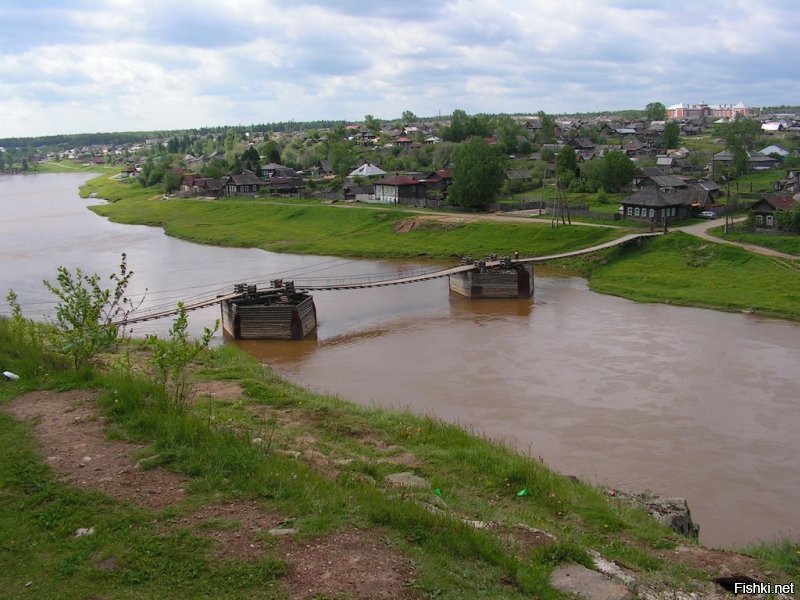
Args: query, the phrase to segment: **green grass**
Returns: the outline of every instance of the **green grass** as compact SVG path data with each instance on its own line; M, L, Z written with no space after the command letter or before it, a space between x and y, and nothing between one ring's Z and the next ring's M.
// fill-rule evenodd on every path
M744 230L736 230L732 231L727 234L723 234L721 227L710 229L710 234L725 240L741 242L772 249L785 253L797 255L800 259L800 235L796 234L785 234L757 233Z
M74 489L57 482L36 452L30 429L0 414L0 561L0 584L6 597L83 598L88 596L142 598L211 596L220 598L283 597L282 578L288 568L276 544L255 562L215 559L210 539L182 524L179 518L206 504L254 498L268 512L289 517L302 545L354 526L375 531L385 543L416 566L413 586L423 598L561 598L547 583L552 568L567 561L589 565L590 548L652 580L690 587L692 574L684 567L661 560L656 553L677 544L680 539L640 511L614 501L597 488L559 475L537 460L522 456L499 444L472 435L455 426L401 412L357 406L340 399L314 394L284 381L235 348L221 347L203 355L194 368L195 378L239 381L244 394L235 402L200 396L189 408L176 407L152 381L126 370L105 370L75 381L68 372L32 374L28 386L90 387L100 390L99 410L105 414L114 437L139 441L155 464L191 477L185 500L159 512L112 500L100 493ZM558 542L526 551L489 530L467 526L462 519L537 527L556 535ZM430 481L431 489L398 493L382 486L384 476L408 468L389 459L400 454L415 456L414 472ZM316 469L302 458L302 436L314 436L313 450L337 462L335 468ZM764 547L765 561L781 574L781 548ZM433 500L433 488L439 488L440 513L429 512L420 502ZM0 319L0 349L9 346L8 320ZM97 568L98 561L114 556L118 566L112 572ZM75 529L95 526L95 536L74 538ZM3 386L5 398L23 390L19 382ZM36 363L37 346L32 345L26 362ZM236 528L235 521L208 525ZM287 451L301 451L301 458L290 456ZM143 358L134 347L134 363Z
M96 165L83 162L68 160L60 161L41 161L36 163L30 172L47 173L100 172L111 174L119 173L120 167L112 165Z
M611 253L608 264L595 266L590 272L590 287L596 291L620 296L642 302L657 302L713 308L731 311L747 310L760 314L800 320L800 273L770 258L754 254L742 249L703 241L679 232L674 232L665 237L649 240L639 249L623 249Z
M270 201L234 198L211 201L192 199L163 199L160 194L134 184L121 184L102 178L93 180L81 190L84 195L94 192L112 203L93 207L95 212L119 222L162 226L169 235L195 242L225 246L256 247L278 252L328 254L344 256L408 258L453 258L465 255L482 256L488 253L511 254L518 250L523 256L554 254L601 243L622 235L618 230L585 227L551 228L547 224L487 222L425 222L422 227L406 233L396 233L394 228L407 219L417 217L406 210L355 206L282 204Z

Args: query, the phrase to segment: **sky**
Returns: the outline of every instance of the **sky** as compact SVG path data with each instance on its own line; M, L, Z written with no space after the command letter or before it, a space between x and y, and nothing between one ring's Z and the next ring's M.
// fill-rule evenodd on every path
M456 108L470 113L563 113L643 108L649 102L765 105L800 104L800 4L795 0L696 0L692 2L627 0L192 0L0 0L0 138L91 132L160 130L322 119L357 121L369 114L382 119L397 119L406 109L420 116L449 115Z

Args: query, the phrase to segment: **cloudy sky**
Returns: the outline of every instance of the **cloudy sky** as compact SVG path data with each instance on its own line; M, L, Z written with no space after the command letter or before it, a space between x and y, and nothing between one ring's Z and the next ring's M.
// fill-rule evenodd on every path
M692 2L651 2L647 0L445 0L0 0L0 138L65 133L170 129L294 120L334 119L361 120L367 114L392 120L408 109L421 116L446 115L459 108L471 113L562 112L641 108L650 101L728 103L744 102L748 105L800 104L800 5L797 0L696 0Z

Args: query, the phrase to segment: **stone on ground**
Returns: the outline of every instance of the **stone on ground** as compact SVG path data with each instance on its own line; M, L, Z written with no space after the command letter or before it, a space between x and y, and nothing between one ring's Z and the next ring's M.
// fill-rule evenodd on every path
M551 585L560 591L567 594L573 594L585 600L631 600L633 596L628 588L595 571L586 568L581 565L568 565L554 569L550 581Z

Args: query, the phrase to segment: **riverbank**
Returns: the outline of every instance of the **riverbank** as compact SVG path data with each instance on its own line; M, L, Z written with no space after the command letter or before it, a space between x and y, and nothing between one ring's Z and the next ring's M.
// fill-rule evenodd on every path
M465 255L480 257L488 253L534 256L565 252L601 243L626 234L625 230L599 227L563 226L556 228L522 218L517 222L480 220L451 215L421 214L415 211L369 207L279 203L253 199L226 199L218 201L191 199L164 199L151 189L113 181L104 176L92 179L80 189L84 198L92 193L110 202L91 209L116 222L164 227L166 234L199 243L241 247L256 247L277 252L309 253L378 258L431 258L455 260ZM665 238L644 242L639 246L603 253L564 265L585 274L593 290L643 302L656 302L743 312L800 320L800 302L797 298L797 271L779 261L755 255L738 248L724 248L674 232Z
M663 599L682 591L717 597L711 576L745 574L755 579L787 582L800 576L800 558L789 544L754 549L760 561L738 554L707 550L663 527L642 512L603 490L553 472L540 462L436 420L359 406L292 386L234 348L222 347L202 355L193 367L193 391L189 404L174 404L150 378L146 354L139 348L98 360L92 372L78 378L35 345L10 344L9 320L0 320L0 362L22 377L0 384L0 476L4 485L0 500L0 553L4 565L0 585L14 596L34 593L40 598L207 596L222 598L275 597L465 598L561 598L552 575L569 564L616 572L615 585Z

